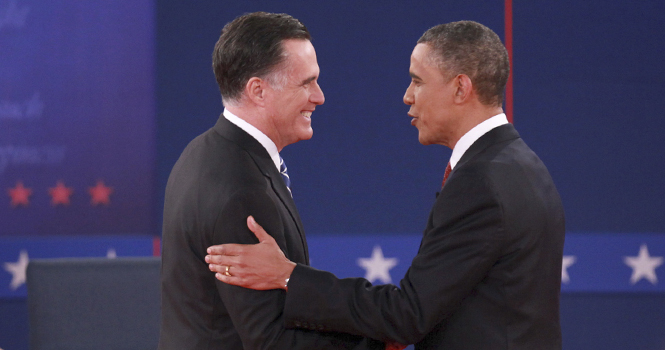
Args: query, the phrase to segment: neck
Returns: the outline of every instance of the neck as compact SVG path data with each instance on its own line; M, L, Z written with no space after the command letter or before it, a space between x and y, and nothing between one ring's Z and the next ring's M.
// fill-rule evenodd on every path
M455 134L453 138L450 140L449 148L453 149L461 137L462 137L477 125L494 116L503 113L503 110L501 106L490 106L480 105L473 108L469 108L461 113L460 122Z
M261 109L256 106L248 106L245 104L239 103L241 104L225 106L225 108L238 117L255 127L273 141L280 153L284 146L277 137L277 135L274 131L274 128L271 123L271 118L268 117L264 110Z

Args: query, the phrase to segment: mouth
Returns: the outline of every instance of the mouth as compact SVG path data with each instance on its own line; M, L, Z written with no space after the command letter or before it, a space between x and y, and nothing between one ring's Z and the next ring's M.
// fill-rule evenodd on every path
M308 119L311 119L312 111L303 111L299 114L304 117Z
M418 118L418 117L413 115L409 113L408 116L412 118L411 123L411 125L415 126L415 123Z

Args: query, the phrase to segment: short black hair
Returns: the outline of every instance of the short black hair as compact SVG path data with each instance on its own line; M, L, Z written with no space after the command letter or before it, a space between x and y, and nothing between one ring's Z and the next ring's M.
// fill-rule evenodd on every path
M487 27L479 23L471 21L459 21L438 25L431 28L422 35L418 42L429 45L431 49L431 58L440 68L443 74L451 78L459 74L465 74L470 78L481 103L485 105L492 105L501 106L504 98L505 89L510 71L510 65L507 51L497 34Z
M267 78L285 59L282 41L290 39L296 39L311 40L311 36L304 24L287 14L280 14L261 12L254 12L238 17L225 25L213 51L213 69L224 102L238 101L248 80L253 77Z

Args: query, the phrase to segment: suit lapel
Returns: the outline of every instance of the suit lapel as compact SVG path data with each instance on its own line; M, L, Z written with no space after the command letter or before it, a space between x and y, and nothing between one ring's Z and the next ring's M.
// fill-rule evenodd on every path
M301 220L294 201L289 192L279 172L267 151L258 141L221 115L213 128L218 133L222 136L232 141L247 151L263 174L269 179L272 188L288 211L291 217L296 224L305 254L306 260L309 263L308 249L303 227Z
M306 240L302 223L294 201L283 180L279 172L274 165L271 159L270 164L268 166L264 166L269 169L262 169L265 175L270 178L271 184L273 189L276 193L289 212L297 227L298 231L304 250L307 263L309 264L308 246Z

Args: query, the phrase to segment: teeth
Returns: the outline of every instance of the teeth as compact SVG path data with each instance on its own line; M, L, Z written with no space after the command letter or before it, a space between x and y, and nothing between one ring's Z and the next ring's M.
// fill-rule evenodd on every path
M313 112L301 112L301 115L305 117L310 118L312 113Z

